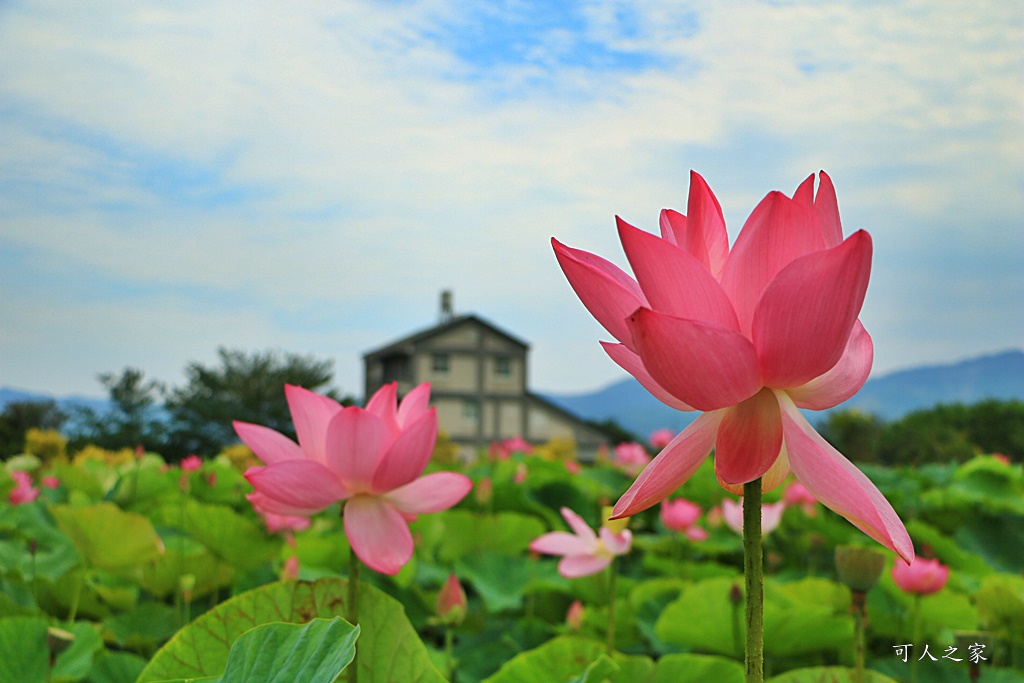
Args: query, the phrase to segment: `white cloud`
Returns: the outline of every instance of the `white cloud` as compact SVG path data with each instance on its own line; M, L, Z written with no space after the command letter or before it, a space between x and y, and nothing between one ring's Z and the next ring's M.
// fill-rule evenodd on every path
M0 130L6 145L0 152L0 240L31 253L24 276L58 278L67 269L146 289L145 306L109 319L115 331L151 314L194 331L194 343L157 345L148 355L154 367L176 367L222 343L305 346L339 358L339 374L359 379L358 353L433 320L436 291L453 286L459 302L534 342L534 381L545 388L585 389L620 375L595 344L600 332L562 282L546 241L551 235L622 262L611 221L615 213L652 230L661 206L684 208L688 166L699 162L723 203L733 236L754 203L769 189L791 190L806 174L824 165L837 181L847 226L868 227L902 256L945 233L1019 248L1021 239L1005 233L1021 212L1022 100L1019 76L1022 17L1014 2L965 8L960 3L800 4L734 2L710 4L586 2L581 37L558 29L540 36L534 60L508 61L481 71L437 38L466 25L461 4L440 2L313 4L298 8L277 3L113 4L94 6L34 2L0 8ZM552 67L575 39L649 57L650 68ZM16 305L5 310L41 338L88 326L86 314L47 319ZM907 337L907 322L875 296L876 342ZM952 254L941 276L953 286L974 287L979 274L958 271ZM877 255L875 275L890 279L907 265ZM112 353L74 357L90 378ZM994 326L1011 299L1005 295L980 316ZM937 342L931 352L938 361L962 347ZM306 314L320 330L295 331L296 317ZM189 297L205 299L211 310L193 315ZM914 329L933 330L942 324L923 314ZM39 344L39 366L59 351ZM940 276L924 263L919 278ZM980 204L985 221L969 220Z

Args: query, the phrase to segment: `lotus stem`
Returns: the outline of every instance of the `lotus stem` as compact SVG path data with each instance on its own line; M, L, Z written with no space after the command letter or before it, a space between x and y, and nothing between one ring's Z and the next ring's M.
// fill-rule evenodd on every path
M615 614L616 592L616 561L614 558L609 566L608 593L608 618L606 640L606 651L610 657L615 651Z
M447 626L445 630L445 655L447 666L448 679L450 683L454 683L456 678L456 662L454 656L454 630L451 626Z
M745 679L746 683L763 683L764 679L763 587L764 581L763 573L761 517L762 480L760 478L744 484L743 523L744 565L746 603L746 622Z
M348 580L348 620L353 625L358 625L359 617L358 611L359 585L359 559L355 552L350 548ZM349 683L357 683L358 679L358 650L349 666L349 672L348 679Z
M854 683L865 683L865 632L866 610L866 591L854 590L852 594L852 612L855 620L854 655L854 672L853 677Z

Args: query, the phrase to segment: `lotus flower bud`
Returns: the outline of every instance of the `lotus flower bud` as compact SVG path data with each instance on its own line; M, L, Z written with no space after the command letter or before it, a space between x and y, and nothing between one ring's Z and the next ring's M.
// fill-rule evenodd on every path
M892 571L892 577L897 586L906 592L918 595L927 595L938 592L945 586L949 575L949 567L943 565L936 559L927 559L918 557L910 564L898 560L894 564Z
M465 592L455 575L451 573L438 595L436 607L436 614L443 623L450 626L460 624L465 619L467 611L467 597Z
M877 583L883 569L885 559L883 554L866 547L847 545L836 546L835 555L835 561L837 573L840 580L853 591L867 592Z
M581 601L575 599L571 604L567 611L566 618L566 624L570 630L576 631L580 629L582 625L584 617L584 607Z

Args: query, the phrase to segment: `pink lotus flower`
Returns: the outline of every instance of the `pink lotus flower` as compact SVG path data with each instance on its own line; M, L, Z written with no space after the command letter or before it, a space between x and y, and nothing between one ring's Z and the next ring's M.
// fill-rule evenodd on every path
M666 428L663 428L653 431L650 435L648 439L651 446L659 451L667 446L676 436L676 432Z
M16 487L9 492L9 503L15 506L35 501L41 490L32 485L32 480L31 476L28 472L15 470L9 473L16 483Z
M895 561L891 573L893 580L899 588L906 592L917 595L929 595L939 591L946 585L949 575L949 567L941 564L937 559L927 559L918 557L909 564L899 561Z
M797 481L793 481L787 487L783 495L784 502L788 505L800 505L806 515L810 517L816 516L817 512L817 501L804 486Z
M42 478L41 483L42 486L49 489L55 489L60 486L60 482L57 476L49 475Z
M727 526L737 533L743 534L743 499L737 501L727 498L722 501L721 512ZM761 520L762 534L767 534L777 528L781 521L786 505L784 501L772 504L763 504L761 511Z
M624 529L618 534L607 526L601 526L598 536L581 517L567 507L561 507L561 514L574 533L559 531L546 533L533 541L529 547L535 552L563 556L558 565L559 574L567 578L575 578L590 575L601 571L610 564L614 556L626 554L630 549L633 535L629 529Z
M202 466L203 462L199 456L193 454L181 459L180 466L181 470L185 472L191 472L199 470Z
M697 541L707 540L708 535L707 531L695 525L702 513L701 508L696 504L688 500L681 499L663 500L661 504L660 517L662 523L666 528L683 533L692 540Z
M455 472L437 472L420 477L429 461L437 437L437 409L428 407L430 387L425 382L409 392L398 406L396 382L384 386L370 398L366 408L344 407L332 399L295 386L284 387L298 437L298 444L270 428L236 421L233 426L242 440L266 466L253 467L244 474L256 490L248 498L256 507L272 514L308 517L339 501L344 501L344 529L354 553L371 569L394 576L410 559L415 545L407 523L418 515L447 509L460 501L473 488L470 478Z
M691 476L714 448L716 475L724 488L739 495L743 484L762 477L765 491L779 485L791 470L816 499L907 560L913 559L914 549L902 522L874 484L815 431L798 409L827 409L851 397L865 382L873 360L873 343L858 319L869 279L872 245L868 232L858 231L844 241L833 185L823 171L816 195L813 174L798 187L792 199L773 191L755 208L730 250L721 207L702 177L692 172L687 217L670 210L662 211L660 238L618 220L618 233L636 280L600 256L552 242L561 268L584 305L619 343L602 343L608 355L665 404L683 411L704 411L689 427L675 437L643 472L615 506L615 516L630 516L666 498Z
M310 527L312 521L307 517L288 515L279 515L267 512L262 512L261 515L264 521L267 531L271 533L286 532L295 532L302 531Z
M637 474L651 461L651 457L646 451L641 444L634 442L624 442L615 446L614 451L614 462L616 466L633 476Z

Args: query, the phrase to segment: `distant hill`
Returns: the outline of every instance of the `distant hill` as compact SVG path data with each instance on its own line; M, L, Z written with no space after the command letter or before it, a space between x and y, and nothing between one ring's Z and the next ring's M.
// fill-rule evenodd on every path
M30 401L37 402L41 401L54 400L58 406L66 411L74 407L86 407L91 408L101 414L107 411L110 405L107 399L77 396L55 397L50 395L22 390L3 387L0 391L0 409L12 402L19 402Z
M855 396L832 410L856 409L877 415L887 420L893 420L915 410L926 409L940 403L974 403L988 398L1024 400L1024 350L1012 350L945 365L925 366L894 372L869 380ZM635 380L630 377L595 392L569 395L545 394L545 398L566 409L590 420L612 419L641 438L645 438L656 428L680 430L692 422L699 413L682 413L666 406L652 396ZM830 411L808 413L812 422L819 420Z

